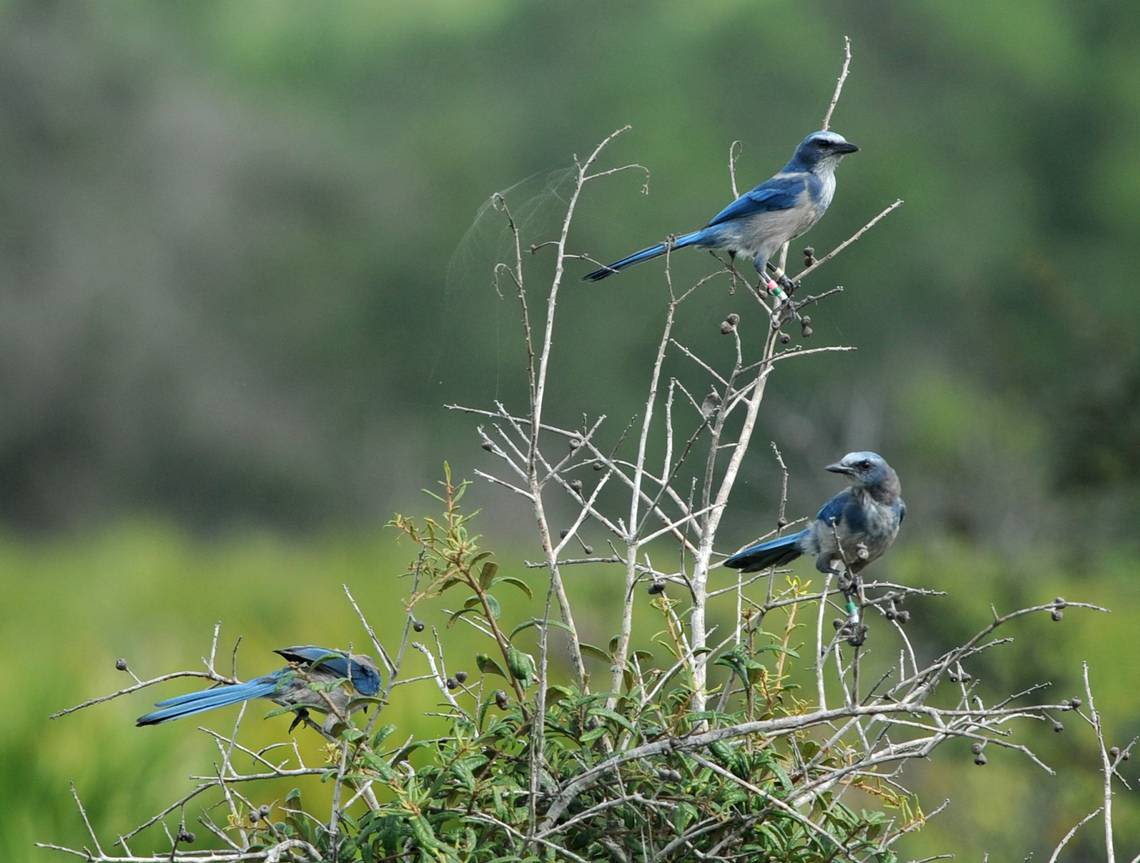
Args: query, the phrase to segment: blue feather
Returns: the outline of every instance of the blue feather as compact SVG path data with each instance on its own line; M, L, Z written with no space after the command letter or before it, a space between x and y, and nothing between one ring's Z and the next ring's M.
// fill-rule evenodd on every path
M767 541L747 548L733 555L724 561L725 566L747 572L754 572L789 563L799 557L803 552L800 543L810 532L806 529L797 533Z
M807 187L804 173L795 175L777 175L762 183L736 199L710 220L708 226L714 226L722 223L747 217L757 213L788 209L795 207Z
M589 273L583 277L584 280L597 281L605 278L629 266L661 256L666 253L666 244L660 243L641 250L603 267ZM702 245L712 232L702 230L689 233L676 238L672 242L672 249L679 249L694 245Z
M139 726L155 724L204 712L255 698L271 696L277 691L283 672L277 672L244 683L218 687L171 698L156 704L160 709L139 717L135 723Z

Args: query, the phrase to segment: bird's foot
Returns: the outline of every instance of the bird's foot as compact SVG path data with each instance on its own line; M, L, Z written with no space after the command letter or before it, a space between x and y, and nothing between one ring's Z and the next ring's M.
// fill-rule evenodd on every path
M303 708L297 710L289 728L287 733L292 733L298 725L309 720L310 716L308 710Z
M864 644L868 633L868 627L864 624L860 623L853 626L848 625L847 630L848 630L846 639L848 644L853 647L859 647Z
M800 282L790 279L786 274L780 273L777 278L777 281L779 285L789 296L794 294L801 286Z
M778 279L773 279L764 275L761 279L762 288L776 300L773 310L773 322L777 326L782 318L789 317L800 321L800 316L795 303L791 300L790 293L785 286L791 286L793 290L797 285L781 274Z
M840 575L838 585L844 594L847 618L840 631L840 635L845 638L849 646L858 647L864 644L868 631L868 627L862 620L859 590L854 578L843 571Z

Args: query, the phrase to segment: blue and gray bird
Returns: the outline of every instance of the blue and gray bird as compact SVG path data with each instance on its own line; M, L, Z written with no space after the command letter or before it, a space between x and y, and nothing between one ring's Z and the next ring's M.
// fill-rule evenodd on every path
M287 667L243 683L224 685L167 699L156 704L159 709L138 718L137 726L153 725L257 698L266 698L284 707L297 709L297 716L290 730L306 718L309 709L329 714L329 722L333 724L345 717L355 696L375 696L380 691L382 679L379 671L371 657L310 645L283 648L275 651L290 663ZM355 692L350 692L344 687L331 687L324 686L339 680L348 680Z
M743 255L749 257L769 290L776 292L776 286L765 271L768 261L787 242L803 234L818 222L830 205L836 188L835 169L844 156L857 151L858 147L835 132L825 130L811 133L797 147L791 159L779 173L742 195L717 214L704 228L671 239L672 250L694 246L726 251L733 257ZM667 248L664 242L634 253L586 275L583 279L597 281L635 264L663 255Z
M763 542L736 553L723 562L727 567L752 572L786 564L805 554L815 556L817 570L825 573L831 570L833 561L843 559L848 570L856 574L887 551L895 540L906 511L897 474L881 456L872 451L850 452L838 462L827 466L826 470L851 477L851 485L830 499L818 512L814 521L797 533Z

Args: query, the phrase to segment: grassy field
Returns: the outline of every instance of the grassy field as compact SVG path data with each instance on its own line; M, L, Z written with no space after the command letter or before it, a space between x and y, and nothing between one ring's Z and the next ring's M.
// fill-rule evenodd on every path
M220 652L226 657L240 634L239 675L247 677L277 667L271 648L293 643L365 646L366 637L340 586L348 583L381 636L398 631L403 619L404 567L411 548L389 531L301 540L252 533L198 540L154 523L127 523L97 534L42 543L10 537L0 540L0 563L11 600L1 626L12 657L2 667L4 689L15 701L2 742L0 859L49 859L50 853L30 850L34 840L82 844L86 839L67 790L73 779L106 840L147 817L188 789L187 775L210 771L217 752L192 721L145 729L134 729L132 721L160 696L187 690L188 683L176 682L51 721L51 712L126 685L130 679L113 665L122 656L141 677L201 666L215 621L223 624ZM968 552L956 543L900 546L889 565L891 577L951 591L954 597L913 603L911 629L926 655L986 623L991 602L1004 611L1023 600L1047 601L1060 592L1071 599L1094 598L1114 608L1109 616L1069 612L1059 625L1042 615L1010 629L1017 643L993 653L987 665L976 670L987 692L997 695L1037 679L1053 679L1059 698L1079 692L1080 659L1091 661L1098 699L1115 743L1140 730L1135 692L1134 622L1140 607L1140 591L1126 559L1104 559L1075 572L1055 567L1047 558L1017 564ZM927 810L951 796L953 806L904 848L911 855L950 850L967 860L986 849L1004 860L1031 850L1046 854L1066 828L1098 803L1092 736L1070 715L1063 735L1044 728L1031 734L1032 745L1061 772L1052 778L1013 753L998 752L984 770L974 767L966 744L954 744L905 778L922 789ZM583 638L603 645L609 638L607 610L618 601L617 579L598 569L574 573L571 589L582 611ZM429 730L421 714L438 701L433 689L419 684L399 690L386 716L404 734ZM449 670L473 670L477 641L465 626L448 631L438 602L417 612L444 635ZM250 711L244 734L255 743L281 738L287 716L260 723L261 705ZM1138 806L1122 796L1117 817L1120 837L1140 835ZM876 631L883 648L872 642L871 667L894 661L888 631ZM514 591L504 595L504 617L522 617L529 601ZM654 621L646 600L638 642L653 649ZM230 728L235 712L222 710L202 721L218 729ZM317 743L301 735L312 757L319 757ZM505 568L519 568L516 557L504 555ZM1097 829L1089 830L1089 848L1097 847ZM422 661L415 654L408 668L417 671Z

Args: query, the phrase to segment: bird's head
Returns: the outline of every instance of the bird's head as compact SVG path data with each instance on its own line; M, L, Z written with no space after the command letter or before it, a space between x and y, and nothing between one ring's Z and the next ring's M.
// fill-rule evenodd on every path
M847 141L841 134L828 130L822 130L811 133L798 145L791 163L800 166L800 170L810 170L824 168L834 169L844 156L858 151L859 147Z
M849 453L836 463L826 466L826 470L848 476L851 480L853 486L871 489L885 489L898 494L899 482L896 473L879 453L868 451L859 451Z

